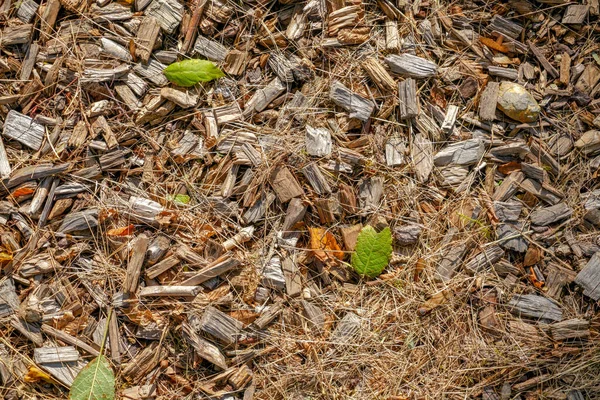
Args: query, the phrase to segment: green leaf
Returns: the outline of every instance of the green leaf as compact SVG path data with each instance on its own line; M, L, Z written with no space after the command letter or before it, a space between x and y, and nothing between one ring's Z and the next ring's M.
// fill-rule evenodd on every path
M193 59L190 59L174 63L165 68L163 72L166 77L173 83L180 86L187 87L193 86L200 82L206 82L223 77L225 74L213 63L207 60Z
M360 232L358 236L355 251L352 255L351 262L353 268L360 274L373 278L379 276L387 266L392 253L392 235L390 229L387 227L378 234L372 226L365 226Z
M114 400L115 396L115 379L114 374L108 361L102 354L87 364L79 373L72 384L69 395L69 400Z
M190 201L190 196L183 194L178 194L174 196L174 201L181 204L188 204Z

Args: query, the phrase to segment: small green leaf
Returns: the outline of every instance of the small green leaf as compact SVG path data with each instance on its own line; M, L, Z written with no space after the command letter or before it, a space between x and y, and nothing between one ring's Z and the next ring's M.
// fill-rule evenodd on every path
M115 396L115 379L114 374L108 361L102 354L87 364L78 374L71 387L69 395L69 400L114 400Z
M177 194L176 196L175 194L174 200L175 202L183 204L188 204L190 201L190 196L183 194Z
M351 262L353 268L360 274L373 278L379 276L388 264L392 253L392 237L390 229L387 227L378 234L372 226L365 226L360 232L358 236L355 251L352 255Z
M163 72L166 77L173 83L180 86L187 87L193 86L200 82L206 82L223 77L225 74L213 63L207 60L193 59L190 59L174 63L165 68Z

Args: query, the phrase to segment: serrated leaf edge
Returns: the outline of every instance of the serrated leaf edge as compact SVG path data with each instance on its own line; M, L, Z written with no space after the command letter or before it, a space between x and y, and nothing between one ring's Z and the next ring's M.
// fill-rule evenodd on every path
M377 276L385 269L393 251L392 244L392 236L389 227L387 227L379 233L371 226L368 225L363 227L358 235L354 253L352 255L351 260L351 264L354 270L360 274L373 278ZM386 259L386 264L375 274L370 273L365 266L368 266L373 258L373 255L379 254ZM358 271L357 263L357 259L362 265L363 272ZM367 253L368 257L365 261L360 253ZM359 247L363 246L367 246L367 248L359 252ZM366 239L364 235L368 235L372 237L372 240ZM377 245L381 240L385 240L385 243L381 243L381 247ZM386 237L382 238L384 234Z

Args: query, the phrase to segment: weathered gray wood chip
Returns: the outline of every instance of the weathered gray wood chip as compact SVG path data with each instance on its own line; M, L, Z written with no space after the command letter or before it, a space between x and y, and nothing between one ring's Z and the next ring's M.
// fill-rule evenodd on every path
M551 300L541 296L530 294L524 295L515 295L508 303L510 310L513 314L530 318L543 320L560 321L562 320L562 310L558 304Z

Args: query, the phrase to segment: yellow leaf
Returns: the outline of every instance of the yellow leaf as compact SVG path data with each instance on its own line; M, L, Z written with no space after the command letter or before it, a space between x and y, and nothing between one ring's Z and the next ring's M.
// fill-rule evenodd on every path
M0 252L0 262L5 262L14 260L13 259L13 255L5 252Z
M35 383L40 381L41 380L45 381L49 383L53 383L55 382L51 377L50 375L35 366L30 366L28 371L24 377L25 382L31 383Z

